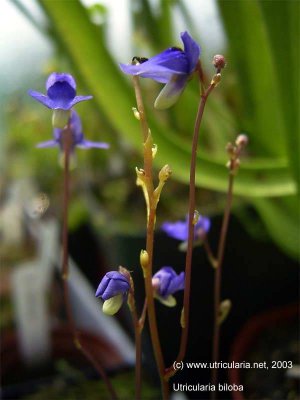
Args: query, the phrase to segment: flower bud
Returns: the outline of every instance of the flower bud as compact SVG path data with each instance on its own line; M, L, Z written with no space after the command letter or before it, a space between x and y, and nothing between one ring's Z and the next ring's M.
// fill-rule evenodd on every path
M237 145L235 146L241 147L245 147L248 143L249 140L247 135L243 134L240 134L237 138L235 144Z
M176 292L184 289L185 272L182 272L177 275L173 268L168 266L166 266L161 268L158 272L155 273L152 279L152 284L154 291L155 298L156 298L163 304L170 307L174 307L176 304L176 300L173 295Z
M200 213L196 210L194 211L193 220L193 225L196 225L199 220L200 216Z
M163 182L167 181L171 175L172 173L172 171L170 167L168 166L170 165L166 165L160 170L159 175L159 180Z
M219 71L225 67L226 65L226 61L223 55L215 55L213 58L213 62L212 62L215 67L217 70L218 71Z
M240 160L241 159L237 158L234 163L234 169L237 170L239 169L240 165Z
M233 144L230 141L228 144L227 142L226 149L227 153L231 156L233 156L235 152L235 148Z
M141 168L136 167L135 169L136 171L137 177L143 180L143 179L145 176L145 171Z
M141 250L140 255L140 262L142 269L143 267L144 273L145 271L148 267L149 263L149 256L147 251L145 250Z
M132 107L132 109L134 116L137 120L140 120L140 114L136 107Z
M120 308L123 302L126 301L130 287L129 281L126 275L116 271L111 271L106 273L99 285L96 292L95 296L104 299L103 308L103 312L109 315L115 314Z
M232 300L226 299L220 303L219 309L218 324L221 324L227 317L231 309L232 304L231 301Z

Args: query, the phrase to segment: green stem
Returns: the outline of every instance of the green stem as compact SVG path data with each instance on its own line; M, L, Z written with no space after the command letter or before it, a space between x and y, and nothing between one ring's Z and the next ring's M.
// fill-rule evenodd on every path
M152 169L153 167L152 151L151 136L145 114L145 111L138 77L134 75L133 80L135 93L143 137L144 145L144 162L145 180L149 202L148 207L146 246L146 250L149 258L146 275L144 274L147 305L147 313L151 339L158 371L160 376L163 399L165 400L169 398L169 391L168 384L164 378L165 366L159 338L154 300L152 284L153 252L154 234L156 215L156 205L154 196L153 173Z
M72 312L69 293L69 287L68 283L69 275L68 250L68 218L69 202L70 182L69 165L72 142L72 135L69 122L63 133L64 165L63 200L63 221L62 244L63 249L62 264L62 270L63 290L65 307L68 323L72 332L74 344L94 367L102 378L113 400L117 400L117 395L103 367L94 357L90 351L84 346L80 340L79 333L76 328L76 327Z

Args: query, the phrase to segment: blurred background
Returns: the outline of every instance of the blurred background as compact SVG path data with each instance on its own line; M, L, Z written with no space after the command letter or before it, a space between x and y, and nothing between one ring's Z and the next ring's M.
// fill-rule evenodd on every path
M36 144L51 138L51 113L27 95L28 88L45 93L45 82L50 72L69 72L76 78L79 94L93 94L93 100L75 106L83 122L83 131L89 140L110 142L110 151L77 149L77 167L72 173L70 216L70 253L93 288L110 265L138 266L138 253L143 244L145 212L143 198L135 183L135 166L141 166L141 135L138 121L133 117L131 109L135 103L130 77L123 75L118 67L118 62L129 63L133 56L149 57L171 46L181 46L180 33L186 29L201 46L201 58L207 83L215 71L211 63L214 54L224 54L228 64L222 74L222 82L210 97L205 111L198 152L197 187L197 209L213 219L213 227L210 239L215 249L227 190L226 144L242 132L249 136L249 143L235 184L232 223L229 238L224 278L226 295L235 298L237 304L244 300L234 314L224 351L224 357L229 357L230 347L228 338L236 334L248 317L267 308L296 301L298 296L299 224L299 53L299 1L153 0L120 0L116 1L72 0L2 0L0 7L0 131L1 135L0 158L1 177L0 183L1 331L14 328L16 323L11 298L18 304L16 278L11 278L18 265L34 259L45 251L40 230L51 221L60 222L62 210L62 171L58 163L58 149L35 149ZM171 166L173 174L165 189L160 202L157 225L164 221L184 218L187 210L190 146L199 95L198 82L191 81L178 103L168 111L157 111L152 107L161 85L145 79L142 83L149 122L158 151L155 161L157 170L166 163ZM179 270L185 257L177 252L177 244L159 233L157 245L162 247L162 255L157 254L157 270L164 263L173 263ZM207 263L201 249L195 255L196 262ZM233 291L242 281L248 290L237 293ZM130 325L125 314L121 322L130 335ZM59 225L53 239L59 241ZM172 345L166 357L174 357ZM202 309L209 321L210 310ZM256 297L252 295L253 287L257 288ZM207 271L209 281L213 274ZM207 296L211 287L207 284ZM209 339L209 330L204 341Z

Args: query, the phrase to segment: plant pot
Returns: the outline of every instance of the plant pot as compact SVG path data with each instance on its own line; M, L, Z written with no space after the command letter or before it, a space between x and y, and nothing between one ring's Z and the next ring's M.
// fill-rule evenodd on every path
M274 308L269 311L261 313L253 317L246 323L238 334L233 344L229 362L242 363L249 362L251 368L245 367L229 369L229 378L230 384L243 385L243 392L233 392L232 396L234 400L256 399L297 399L297 391L299 395L299 375L298 380L293 377L292 367L299 363L299 345L298 341L299 335L298 321L299 309L297 304Z

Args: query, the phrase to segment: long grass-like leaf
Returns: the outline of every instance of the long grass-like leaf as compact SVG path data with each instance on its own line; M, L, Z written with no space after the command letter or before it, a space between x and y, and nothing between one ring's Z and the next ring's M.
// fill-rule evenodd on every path
M138 123L131 114L131 107L135 104L131 88L113 61L96 26L91 23L85 9L79 1L73 0L71 8L69 2L54 2L50 0L40 0L41 5L43 6L66 53L70 57L88 89L93 94L98 107L103 111L113 127L125 138L136 146L140 147L141 139ZM235 189L236 194L250 196L279 196L295 193L295 185L289 173L288 167L280 162L276 165L276 160L272 168L267 165L256 168L245 163L240 172ZM150 125L153 131L159 150L155 160L158 166L169 163L174 171L174 177L183 182L188 182L189 176L189 165L190 153L188 149L184 149L180 140L176 139L169 127L150 117ZM209 155L205 157L200 154L198 160L201 167L197 176L197 185L225 192L227 184L227 172L225 166L219 162L215 162Z

